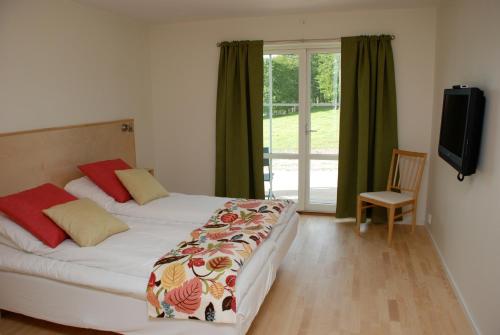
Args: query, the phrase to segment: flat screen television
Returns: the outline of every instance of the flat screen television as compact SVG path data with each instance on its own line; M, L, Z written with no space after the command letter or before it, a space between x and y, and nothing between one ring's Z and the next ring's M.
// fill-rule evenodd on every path
M485 99L483 92L477 88L456 88L452 89L445 89L444 94L438 152L442 158L458 171L458 179L462 181L464 177L475 173L479 154L481 138Z

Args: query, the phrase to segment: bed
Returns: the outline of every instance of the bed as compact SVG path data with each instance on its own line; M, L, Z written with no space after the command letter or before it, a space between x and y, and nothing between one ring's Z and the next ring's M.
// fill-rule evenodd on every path
M80 248L68 239L54 250L35 241L27 241L23 248L9 243L8 239L0 238L0 309L6 310L53 322L72 326L112 331L127 334L189 334L198 332L204 334L245 334L249 328L274 281L279 266L295 237L298 225L298 217L293 206L289 206L281 216L267 240L258 248L239 274L236 286L236 297L238 301L237 322L233 324L224 324L192 320L148 320L146 311L145 288L153 264L163 252L173 247L194 229L204 224L211 213L228 199L205 196L196 196L174 193L169 197L156 200L145 206L139 206L131 202L119 204L106 197L91 181L69 171L70 167L86 161L109 158L117 154L135 164L135 149L123 144L123 153L117 153L116 148L100 149L99 157L80 156L73 154L75 160L65 164L68 170L64 179L60 177L61 169L47 169L43 175L37 178L32 177L33 182L57 180L61 186L70 182L65 189L80 197L89 197L131 227L127 232L113 236L95 247ZM19 134L18 137L43 135L49 138L63 135L77 138L83 136L81 127L45 130L40 133ZM118 122L87 126L83 134L94 141L100 140L91 134L98 128L106 127L115 132L118 125L124 124L122 120ZM121 132L115 137L125 137L130 144L130 134ZM7 191L12 191L16 186L11 177ZM8 138L15 146L19 146L19 141ZM193 210L192 202L199 204ZM15 156L9 164L16 162ZM118 138L112 141L122 143ZM0 216L5 223L6 217ZM66 142L73 146L75 142ZM4 152L0 150L0 159ZM127 120L128 126L133 121Z

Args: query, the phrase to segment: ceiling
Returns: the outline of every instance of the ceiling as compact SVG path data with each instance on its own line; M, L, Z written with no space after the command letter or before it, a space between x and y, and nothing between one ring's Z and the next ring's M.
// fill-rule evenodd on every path
M218 18L238 16L257 16L286 14L332 10L375 9L423 7L434 5L438 0L76 0L82 3L88 4L149 22L168 22L189 20Z

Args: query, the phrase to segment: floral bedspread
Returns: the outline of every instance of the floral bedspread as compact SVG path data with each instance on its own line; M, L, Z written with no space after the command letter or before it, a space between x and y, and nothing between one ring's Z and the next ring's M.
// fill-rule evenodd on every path
M255 250L268 236L284 210L291 202L287 200L234 200L226 202L224 207L217 210L205 225L191 232L190 237L158 260L155 264L147 286L148 316L152 318L196 319L224 323L236 323L237 302L235 295L235 285L239 271Z

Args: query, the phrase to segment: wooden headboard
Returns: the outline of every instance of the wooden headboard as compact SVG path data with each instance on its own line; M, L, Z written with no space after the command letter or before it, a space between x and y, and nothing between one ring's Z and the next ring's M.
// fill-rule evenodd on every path
M136 164L134 130L134 119L125 119L115 121L42 129L0 134L0 196L16 192L45 183L50 182L62 187L69 181L82 175L76 166L81 164L106 159L121 158L132 166Z

